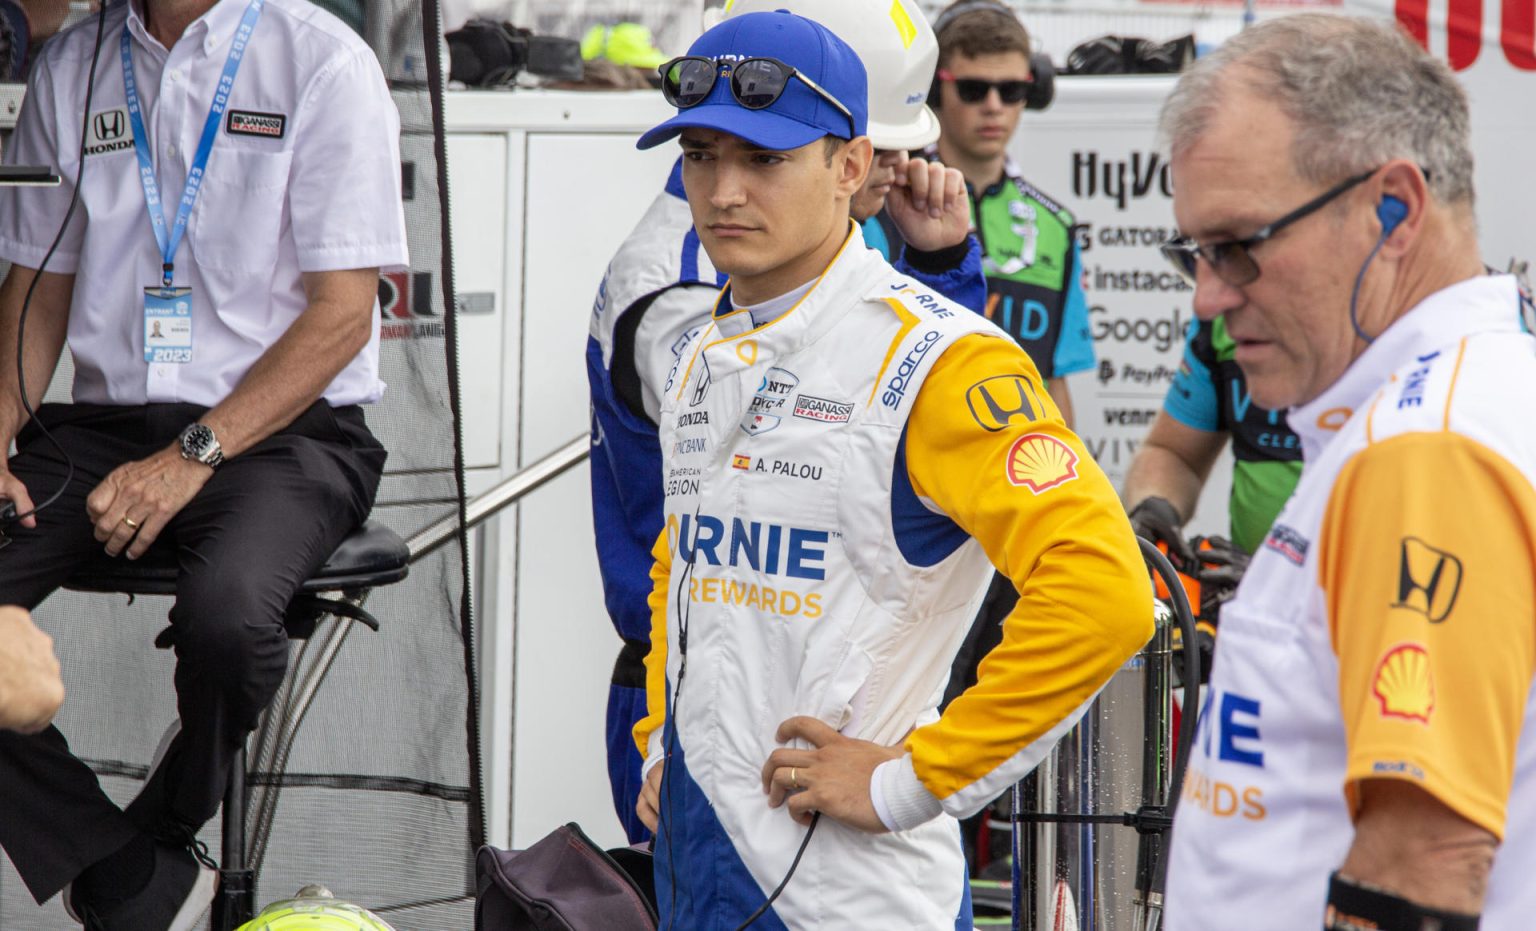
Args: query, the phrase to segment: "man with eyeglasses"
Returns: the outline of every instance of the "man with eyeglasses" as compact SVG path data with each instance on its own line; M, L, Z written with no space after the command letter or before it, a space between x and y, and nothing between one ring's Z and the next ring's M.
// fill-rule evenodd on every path
M630 734L645 711L643 659L648 648L651 547L662 525L663 481L657 420L666 378L683 335L707 323L724 278L701 247L685 197L679 158L665 187L611 260L594 306L587 355L592 415L592 513L608 614L624 643L614 667L609 692L606 733L609 775L615 807L632 843L650 837L635 812L642 762ZM907 150L937 139L937 121L923 101L938 50L932 32L912 0L736 0L728 16L785 9L813 18L847 40L869 68L870 98L869 134L877 154L864 185L852 199L850 214L868 230L881 231L874 214L899 219L898 248L892 264L970 311L981 312L987 294L978 245L969 232L968 206L960 173L934 162L907 158Z
M1166 251L1195 284L1194 309L1200 320L1224 319L1255 404L1286 410L1302 445L1306 468L1222 617L1221 642L1177 815L1165 916L1169 930L1214 929L1525 928L1536 908L1536 744L1521 737L1536 709L1536 423L1527 400L1536 395L1536 339L1522 329L1518 286L1512 276L1484 274L1476 239L1467 102L1451 71L1388 24L1333 15L1278 18L1243 32L1184 75L1163 108L1162 126L1171 143L1175 217L1186 237Z
M1031 39L1011 9L995 0L961 0L945 10L934 24L939 43L938 67L930 100L938 115L942 135L927 154L963 172L972 201L973 226L981 242L989 292L986 316L1018 340L1035 362L1070 426L1075 418L1065 376L1094 368L1095 361L1071 210L1027 181L1007 151L1032 90Z
M648 762L638 811L656 830L656 884L663 928L811 927L969 928L968 884L954 816L972 813L1035 765L1150 632L1150 587L1114 489L1061 419L1028 356L995 326L895 271L865 243L848 210L871 162L864 67L846 44L817 23L788 13L750 13L719 24L664 70L663 92L680 113L641 137L642 148L681 136L684 184L698 235L715 267L732 275L706 328L681 345L659 417L666 487L665 529L656 540L647 716L634 735ZM1013 578L1022 596L976 686L936 714L950 662L994 562Z

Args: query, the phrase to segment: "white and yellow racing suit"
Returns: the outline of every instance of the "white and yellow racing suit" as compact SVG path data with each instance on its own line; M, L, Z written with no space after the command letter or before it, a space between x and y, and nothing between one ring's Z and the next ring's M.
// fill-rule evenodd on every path
M902 830L872 836L823 818L783 895L753 928L969 928L968 885L955 817L972 814L1033 767L1151 632L1150 589L1128 522L1107 479L1063 422L1027 355L994 326L892 270L853 228L841 252L797 305L759 326L723 297L709 326L682 350L660 412L667 530L657 540L651 652L647 659L649 715L635 731L650 766L666 758L655 872L664 928L732 929L754 912L784 876L805 832L783 808L769 809L759 778L782 720L809 714L849 736L909 750L875 773L882 815ZM951 663L994 566L1015 580L1022 597L974 687L936 715Z
M1500 275L1470 279L1435 293L1390 326L1327 392L1288 416L1303 443L1305 467L1298 487L1251 563L1234 601L1222 608L1221 642L1176 820L1167 901L1169 931L1319 928L1330 874L1341 865L1352 842L1361 779L1404 779L1501 839L1480 925L1487 931L1529 929L1536 912L1536 749L1530 727L1536 654L1536 340L1521 328L1516 282Z

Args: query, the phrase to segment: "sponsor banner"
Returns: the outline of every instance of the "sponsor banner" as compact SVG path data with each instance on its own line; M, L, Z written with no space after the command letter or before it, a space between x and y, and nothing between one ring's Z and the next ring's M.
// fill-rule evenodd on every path
M443 339L446 334L445 322L432 310L433 277L431 272L417 271L393 271L381 274L378 293L381 316L381 339L386 341L431 338Z
M1172 168L1156 137L1157 113L1174 79L1151 77L1111 88L1087 88L1067 81L1058 83L1058 103L1047 111L1026 113L1010 148L1025 177L1074 214L1081 276L1096 359L1093 369L1068 377L1075 427L1089 453L1119 489L1145 434L1158 414L1180 363L1187 325L1193 320L1192 291L1160 253L1160 246L1178 236L1172 205ZM1227 534L1227 500L1230 489L1231 458L1224 456L1213 469L1189 532ZM1082 115L1090 110L1096 117L1086 122Z

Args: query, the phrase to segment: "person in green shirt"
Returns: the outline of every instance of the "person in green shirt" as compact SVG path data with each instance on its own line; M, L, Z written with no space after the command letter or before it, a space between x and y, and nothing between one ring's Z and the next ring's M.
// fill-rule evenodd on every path
M1243 553L1251 555L1258 548L1297 483L1303 465L1299 438L1289 429L1284 411L1263 409L1252 402L1243 373L1234 358L1235 343L1227 334L1223 317L1209 322L1195 322L1190 325L1183 359L1159 413L1128 470L1124 493L1137 534L1167 544L1171 551L1190 564L1195 563L1184 537L1183 524L1193 515L1199 493L1230 436L1235 458L1229 513L1231 540Z
M941 137L925 154L963 173L971 199L973 227L980 241L988 287L986 315L1021 343L1047 381L1047 389L1070 426L1075 418L1065 376L1093 368L1095 361L1072 212L1028 182L1006 151L1018 127L1033 78L1028 33L1009 8L992 0L961 0L941 14L935 25L939 46L938 66L930 103L938 115Z

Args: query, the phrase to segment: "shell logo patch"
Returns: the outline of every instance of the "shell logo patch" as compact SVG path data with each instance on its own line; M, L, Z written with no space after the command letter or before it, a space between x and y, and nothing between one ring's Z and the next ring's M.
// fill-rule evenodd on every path
M1032 433L1020 437L1009 449L1005 463L1005 475L1011 484L1025 487L1036 495L1079 477L1076 468L1078 455L1060 439L1044 434Z
M1421 644L1402 644L1388 651L1378 665L1372 690L1380 705L1380 712L1383 717L1397 717L1428 724L1435 704L1435 691L1428 653Z

